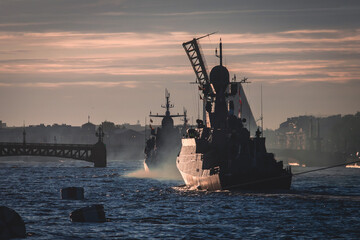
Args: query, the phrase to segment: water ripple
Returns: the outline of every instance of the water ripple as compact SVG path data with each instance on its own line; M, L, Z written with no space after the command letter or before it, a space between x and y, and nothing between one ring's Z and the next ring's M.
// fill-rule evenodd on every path
M23 217L30 239L140 239L153 238L176 239L258 239L307 238L332 239L336 238L357 239L360 235L359 225L360 215L360 169L348 168L329 169L323 172L316 172L295 178L291 191L263 192L239 191L238 192L222 191L215 192L192 190L183 185L182 180L172 180L135 177L127 176L142 167L142 161L127 162L123 161L110 162L110 167L96 169L74 161L69 164L65 161L60 163L52 162L37 162L32 165L28 162L24 168L20 162L3 164L0 170L0 204L14 209ZM75 209L98 203L103 204L109 221L104 223L72 223L68 215ZM69 186L83 187L85 191L85 200L60 200L60 189Z

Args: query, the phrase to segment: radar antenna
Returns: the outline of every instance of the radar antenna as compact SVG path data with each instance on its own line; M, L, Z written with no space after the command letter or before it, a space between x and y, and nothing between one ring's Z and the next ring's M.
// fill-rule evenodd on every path
M220 48L220 55L218 55L217 47L215 50L215 56L219 58L220 60L220 64L222 67L222 58L223 60L222 51L222 42L220 37L220 46L219 44Z
M171 115L170 112L170 108L174 108L174 104L171 104L170 100L169 97L170 99L170 94L166 88L165 90L165 95L166 101L165 105L161 105L161 107L166 109L165 115L161 115L157 114L155 115L151 113L151 111L150 110L150 115L148 116L153 117L182 117L184 116L179 114L175 115Z
M170 116L170 108L172 108L175 106L172 104L170 104L170 99L169 101L170 95L170 94L167 89L166 87L165 91L166 105L161 105L162 108L166 108L166 115L169 116Z

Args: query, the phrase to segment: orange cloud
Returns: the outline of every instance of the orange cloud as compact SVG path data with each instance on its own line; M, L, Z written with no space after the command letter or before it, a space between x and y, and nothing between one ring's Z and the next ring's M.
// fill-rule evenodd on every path
M144 76L158 75L179 76L192 74L192 70L182 47L182 42L187 41L193 38L193 34L184 32L154 33L136 33L132 32L116 33L51 32L45 33L18 33L0 32L0 45L7 51L0 51L0 73L14 74L23 73L29 74L54 73L98 74L132 76L139 76L138 81L142 81ZM251 33L239 34L220 34L224 44L224 54L229 61L228 68L234 73L242 73L255 79L270 78L274 81L305 81L346 81L359 78L360 64L357 60L357 55L360 51L360 30L351 31L327 29L314 30L305 29L284 32L255 34ZM217 59L213 57L213 52L218 42L203 38L201 42L207 63L217 64ZM33 83L32 87L50 87L69 86L71 83ZM321 55L333 57L325 60ZM108 82L107 87L118 83ZM2 88L10 83L2 83ZM129 87L136 86L132 82ZM100 86L97 82L92 85Z
M2 84L0 82L0 86L15 87L28 87L49 88L57 88L71 86L91 86L103 88L109 88L117 86L121 86L127 88L136 88L138 84L137 82L133 81L128 81L116 82L106 81L102 82L98 81L89 81L87 82L45 82L25 83L20 83L8 84L10 83Z

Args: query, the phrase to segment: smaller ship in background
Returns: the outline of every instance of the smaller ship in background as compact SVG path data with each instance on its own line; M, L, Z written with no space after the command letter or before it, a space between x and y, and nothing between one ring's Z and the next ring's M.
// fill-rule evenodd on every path
M150 124L151 132L150 138L146 141L144 153L145 153L144 167L146 171L150 171L157 168L163 168L172 167L176 169L175 165L176 157L179 152L181 145L181 133L186 130L187 121L186 116L186 111L184 108L184 115L176 114L178 115L170 115L170 108L174 108L174 105L170 103L170 94L166 88L165 90L165 97L166 101L165 105L160 106L166 109L165 115L161 115L157 114L156 115L149 113L151 118L162 118L161 127L153 128ZM179 127L175 127L173 119L175 117L184 117L184 125L181 130ZM152 121L150 118L150 123Z

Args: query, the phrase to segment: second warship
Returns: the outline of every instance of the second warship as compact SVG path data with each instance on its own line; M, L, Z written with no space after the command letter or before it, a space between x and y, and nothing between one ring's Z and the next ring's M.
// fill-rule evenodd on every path
M159 127L155 130L150 124L151 132L151 136L146 142L144 153L145 153L144 167L147 172L153 169L165 167L175 167L175 162L177 154L180 150L181 144L181 131L185 131L187 122L186 115L186 110L184 110L184 115L176 114L178 115L170 115L170 108L174 108L174 105L170 103L170 94L166 88L165 90L165 94L166 104L161 106L166 109L165 115L161 115L157 114L155 115L150 113L149 117L158 118L162 118L161 127ZM175 127L173 119L175 117L184 117L184 125L181 130L179 127Z
M202 91L204 104L204 120L197 120L197 129L188 129L186 137L182 139L182 147L176 161L177 166L187 186L194 188L210 190L237 189L248 189L252 190L265 189L289 189L291 185L292 175L290 167L284 168L282 162L276 162L274 154L266 152L265 139L258 127L255 137L250 137L249 127L245 128L246 120L242 114L235 116L235 105L241 105L241 97L238 104L231 99L242 91L241 82L230 82L228 69L222 65L222 44L220 39L220 55L215 54L220 58L220 65L213 67L208 78L205 66L198 43L198 39L194 39L182 44L196 74L199 87Z

